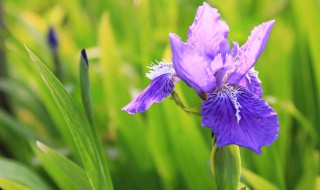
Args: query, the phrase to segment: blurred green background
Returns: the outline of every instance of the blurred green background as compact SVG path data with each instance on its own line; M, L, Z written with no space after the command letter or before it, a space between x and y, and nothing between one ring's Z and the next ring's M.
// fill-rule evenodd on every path
M42 142L81 166L80 160L66 123L31 61L23 44L27 45L54 73L57 64L61 65L61 70L55 73L82 111L78 73L80 50L86 48L89 60L89 69L94 115L94 123L105 149L114 189L216 189L210 169L209 159L212 142L210 129L201 127L199 116L190 116L177 107L173 101L168 98L163 103L154 105L144 114L129 115L120 109L150 82L145 76L152 61L171 60L168 35L171 31L186 39L188 27L192 24L197 8L203 1L179 0L52 0L43 1L29 0L0 0L0 8L3 12L0 16L0 141L0 185L13 181L27 189L33 189L32 183L42 184L50 189L68 189L53 173L63 176L63 171L53 170L50 174L36 155L34 145L36 140ZM222 18L227 22L231 30L228 38L243 45L254 26L272 19L276 19L267 47L255 66L261 80L264 91L264 97L278 113L280 120L280 133L277 141L270 146L262 148L263 154L259 156L252 152L241 148L242 168L241 182L252 189L302 189L320 189L319 159L320 109L320 0L268 0L264 1L250 0L213 0L208 2L211 6L218 8ZM196 105L201 101L194 92L183 83L178 83L176 88L184 103L190 107ZM54 28L59 42L57 52L52 51L46 38L50 27ZM65 184L74 183L66 177Z

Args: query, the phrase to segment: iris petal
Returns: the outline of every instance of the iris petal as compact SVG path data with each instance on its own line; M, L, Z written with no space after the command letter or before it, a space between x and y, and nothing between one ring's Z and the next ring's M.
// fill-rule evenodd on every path
M222 89L211 94L202 104L202 108L201 113L203 117L202 120L202 125L210 127L217 137L217 144L219 147L231 144L236 144L250 149L258 154L262 154L260 148L263 146L267 146L276 140L279 130L278 116L266 102L239 85L227 85Z
M236 59L237 59L239 54L240 48L238 43L237 42L233 42L233 46L229 53L230 53L233 58Z
M255 27L252 31L246 43L242 46L241 46L237 62L238 61L239 65L237 65L237 69L235 71L230 77L228 81L229 84L237 83L241 80L242 76L243 78L247 72L253 67L260 55L263 51L266 45L272 28L274 24L275 20L272 20Z
M261 82L259 78L258 77L258 72L252 68L253 69L250 69L246 75L240 80L239 85L243 86L244 87L252 93L257 95L260 99L262 97L263 91L261 86Z
M170 40L171 44L172 56L173 66L178 76L185 82L190 86L195 89L198 94L205 92L211 92L215 84L215 78L212 72L210 65L211 61L209 57L203 55L194 48L188 44L181 41L180 37L174 34L170 34Z
M221 87L221 86L226 79L227 76L228 78L229 73L232 73L234 69L235 61L232 59L234 59L231 54L225 54L223 58L221 54L217 54L214 59L211 63L211 67L212 71L213 72L216 79L216 85L217 87Z
M220 20L220 15L217 9L211 7L207 3L203 3L203 5L198 8L197 13L195 19L193 23L189 28L188 37L187 43L194 47L207 56L212 58L218 53L226 53L229 49L229 44L227 40L227 37L230 30L228 26L224 21Z
M145 112L152 104L156 102L159 103L173 92L174 84L173 79L173 75L169 73L170 74L164 74L154 78L147 88L140 93L136 98L132 100L129 104L122 108L122 110L126 111L130 114L134 114L138 112Z

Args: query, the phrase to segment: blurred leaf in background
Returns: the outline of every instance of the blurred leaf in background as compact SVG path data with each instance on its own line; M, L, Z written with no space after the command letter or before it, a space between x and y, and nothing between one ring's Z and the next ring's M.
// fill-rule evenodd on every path
M10 185L13 189L34 189L34 185L41 183L44 190L62 188L61 181L71 176L57 177L62 166L51 160L54 169L48 170L49 161L41 162L43 154L55 155L54 159L62 159L63 167L69 167L76 171L84 171L78 150L62 114L29 58L24 46L25 43L46 65L53 73L55 69L55 61L47 40L48 32L52 26L59 41L57 53L61 66L61 74L60 81L77 108L82 108L78 61L81 49L85 48L90 62L89 76L94 117L93 122L98 132L98 138L102 143L115 189L216 189L209 165L211 142L211 130L200 126L200 118L194 115L190 116L183 110L176 106L174 101L168 99L151 107L148 113L131 116L120 110L127 103L150 82L144 75L152 61L171 60L168 34L171 32L179 34L184 41L187 35L186 31L192 22L198 6L204 2L195 1L161 0L157 1L145 0L95 0L69 0L29 1L18 0L6 1L0 0L5 27L0 28L0 43L5 54L7 73L5 77L0 79L0 89L9 96L9 104L12 110L9 115L2 107L0 113L0 158L28 168L24 179L28 182L14 181L9 176L11 170L8 164L0 165L1 176L0 187L4 189ZM273 145L262 149L263 154L260 156L241 148L241 158L244 169L240 177L241 183L251 189L319 189L319 144L320 126L318 120L320 113L320 24L320 3L316 0L305 1L299 0L271 0L267 1L245 0L208 0L211 6L218 8L222 18L227 21L231 31L229 39L238 39L239 44L243 44L252 29L251 27L272 19L276 21L267 46L254 68L260 72L259 76L264 90L263 98L268 100L279 116L281 128L278 140ZM195 98L193 90L183 84L177 84L176 90L181 100L187 108L196 106L202 99ZM33 146L36 140L48 145L47 154ZM79 109L79 116L85 116L83 109Z

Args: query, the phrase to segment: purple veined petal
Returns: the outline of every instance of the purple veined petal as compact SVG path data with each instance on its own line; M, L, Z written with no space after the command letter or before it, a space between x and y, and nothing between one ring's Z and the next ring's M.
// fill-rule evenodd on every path
M215 85L215 78L210 67L211 61L209 57L203 55L194 48L188 44L181 41L180 37L174 34L170 34L170 40L171 44L172 56L173 66L179 78L180 78L196 91L199 95L203 92L212 92L212 90Z
M217 137L217 145L220 147L232 144L236 144L250 149L258 154L262 153L260 149L263 146L267 146L274 142L278 138L279 127L278 116L268 104L257 96L251 93L244 88L238 85L225 85L222 89L211 94L202 104L202 108L201 112L202 118L202 125L205 126L210 127Z
M228 34L230 30L228 26L224 21L220 20L220 15L217 9L210 7L210 5L206 3L202 3L204 4L198 8L195 19L193 23L189 28L188 37L187 43L190 45L195 47L199 51L212 59L218 53L224 53L229 51L229 43L227 40Z
M255 27L252 31L246 43L242 46L241 46L238 58L239 65L238 65L236 70L235 71L230 77L228 81L231 84L238 83L245 75L254 65L263 51L268 41L271 30L272 29L275 22L275 20L272 20Z
M156 77L152 81L147 88L140 93L137 97L132 100L129 104L122 108L122 110L126 111L130 114L134 114L138 112L145 112L152 104L156 102L159 103L173 92L174 85L174 81L178 81L173 79L176 77L174 75L170 73L166 73Z
M252 93L256 95L260 98L262 97L263 91L261 86L261 82L259 78L258 77L258 72L257 72L254 68L250 69L244 77L240 80L239 85L244 87Z

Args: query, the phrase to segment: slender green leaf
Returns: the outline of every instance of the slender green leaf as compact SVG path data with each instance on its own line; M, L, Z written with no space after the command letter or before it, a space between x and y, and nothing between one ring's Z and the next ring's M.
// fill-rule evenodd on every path
M254 188L252 189L261 190L277 190L280 188L278 188L273 184L268 181L262 177L244 168L242 168L241 171L242 178L251 186Z
M86 190L91 188L89 181L84 170L74 163L66 158L47 146L37 141L37 147L33 145L33 150L40 159L45 169L58 185L60 189L70 190L74 189L75 190Z
M14 181L4 179L0 178L0 189L3 188L1 189L8 190L31 190L31 189L25 186Z
M35 173L29 168L18 162L1 158L0 159L0 187L4 188L5 190L5 187L11 187L13 190L15 186L16 187L24 189L41 190L50 190L49 186ZM5 185L6 186L2 186L1 180Z
M316 190L320 190L320 176L317 176L316 181Z
M56 78L42 62L26 47L31 59L39 72L43 80L49 89L54 100L58 106L62 114L68 125L70 131L75 142L84 168L91 184L92 188L97 189L112 189L112 184L108 168L104 167L101 155L97 152L96 144L94 144L94 139L90 125L85 118L77 108L75 103L59 81Z
M12 117L12 116L5 112L1 110L0 111L0 122L1 126L7 127L11 129L13 131L21 136L29 139L38 140L43 140L43 138L29 129L21 123Z
M7 124L3 123L0 123L0 140L1 144L0 153L1 156L3 152L4 154L2 155L9 155L15 159L22 161L29 162L29 160L33 157L26 139L21 137L20 135L10 130L8 130L8 126L4 126Z
M24 81L2 80L0 82L0 89L2 89L6 91L12 100L24 109L26 109L31 112L34 116L36 121L45 124L44 126L49 132L54 134L58 134L56 129L52 121L47 112L44 108L42 104L39 100L37 96L34 96L34 94L32 90L29 86L23 84ZM42 141L44 140L42 139L38 139Z

